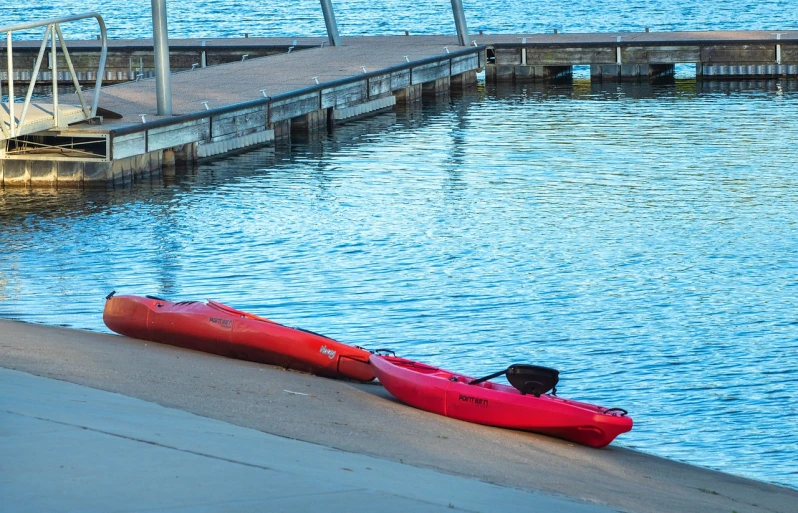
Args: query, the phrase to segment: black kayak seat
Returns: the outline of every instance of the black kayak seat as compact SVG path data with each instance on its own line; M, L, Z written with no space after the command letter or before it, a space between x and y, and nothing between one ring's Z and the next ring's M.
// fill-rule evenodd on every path
M521 364L515 364L507 368L506 377L510 384L521 392L522 395L531 394L537 397L550 391L554 390L559 380L559 371L555 369L541 366Z

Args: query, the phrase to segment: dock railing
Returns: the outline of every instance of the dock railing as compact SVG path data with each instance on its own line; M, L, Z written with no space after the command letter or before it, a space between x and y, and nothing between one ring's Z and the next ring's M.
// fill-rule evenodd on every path
M42 63L49 43L51 51L53 127L59 127L58 85L57 56L59 44L73 81L74 86L86 119L96 116L107 54L107 35L104 21L100 14L91 12L41 21L19 24L0 28L0 33L6 33L8 92L7 110L9 115L8 126L0 122L0 130L5 137L12 138L20 135L26 117ZM88 106L81 89L61 28L61 24L88 19L95 18L99 24L101 45L101 52L91 106ZM14 32L33 29L45 26L42 41L34 67L20 116L16 120L16 104L15 99L12 36ZM0 99L3 91L0 87Z

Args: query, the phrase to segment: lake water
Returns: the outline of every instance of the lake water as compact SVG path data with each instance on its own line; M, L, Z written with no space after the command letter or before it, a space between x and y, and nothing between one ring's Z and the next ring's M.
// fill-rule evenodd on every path
M572 85L500 87L481 84L476 92L346 125L331 134L204 163L195 172L159 177L120 191L0 189L0 317L104 331L101 314L107 292L153 294L175 299L215 299L367 348L390 347L402 355L478 376L523 361L561 369L560 395L628 409L637 425L615 443L661 456L798 488L798 256L798 92L794 82L733 83L701 87L688 80L668 86L594 86L579 80ZM670 29L795 29L797 14L784 2L638 2L605 2L600 7L582 0L561 7L552 2L505 2L486 9L467 1L469 27L490 32ZM324 27L316 2L297 2L291 15L272 3L217 1L169 4L172 36L321 35ZM407 14L399 2L335 2L342 34L454 32L448 2L424 2ZM8 23L96 9L104 13L113 37L148 37L148 2L50 2L45 10L39 1L17 4Z
M798 18L794 3L789 0L608 0L599 3L589 0L573 0L566 2L558 0L506 0L488 3L463 0L468 27L472 33L527 33L552 32L555 27L561 32L591 32L642 31L648 26L652 31L715 30L775 30L796 29ZM246 33L253 37L296 36L323 36L327 33L318 0L294 0L286 2L264 2L260 0L205 0L181 1L167 0L167 12L171 37L241 37ZM341 36L360 35L402 34L406 30L413 34L455 34L450 0L417 0L411 4L397 0L332 0ZM99 12L105 19L110 37L116 39L152 37L151 2L147 0L130 1L116 0L9 0L3 7L3 25L93 11ZM91 38L97 33L96 22L87 22L85 31Z

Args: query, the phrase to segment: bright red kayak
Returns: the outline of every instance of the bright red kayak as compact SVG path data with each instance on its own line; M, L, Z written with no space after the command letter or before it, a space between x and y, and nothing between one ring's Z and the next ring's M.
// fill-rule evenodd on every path
M633 422L624 410L599 406L560 398L546 393L556 385L558 377L557 370L530 366L511 366L507 370L479 380L402 358L392 356L372 355L371 362L377 377L386 389L398 399L414 407L456 419L493 426L530 431L550 435L593 447L605 447L619 435L632 430ZM509 381L526 393L514 387L486 381L506 372Z
M203 302L187 301L176 303L157 298L128 295L116 296L112 294L107 297L103 319L108 328L120 334L135 338L152 341L244 360L281 366L328 377L368 381L374 379L373 369L368 362L370 354L367 350L344 344L315 333L285 326L261 317L241 311L214 301Z

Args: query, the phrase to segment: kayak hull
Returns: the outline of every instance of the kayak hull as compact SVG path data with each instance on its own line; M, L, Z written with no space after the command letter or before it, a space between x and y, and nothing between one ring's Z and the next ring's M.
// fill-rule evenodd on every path
M513 387L488 381L475 385L469 385L473 378L398 357L372 355L371 362L377 377L386 389L399 400L417 408L460 420L493 426L536 432L599 448L608 445L619 435L632 430L633 420L624 413L595 405L569 400L546 394L536 397L532 395L523 395Z
M107 299L103 315L106 326L114 332L127 336L243 360L276 365L328 377L368 381L374 378L373 370L368 362L370 353L366 350L344 344L318 334L285 326L213 301L207 303L190 301L176 303L156 298L120 294Z

